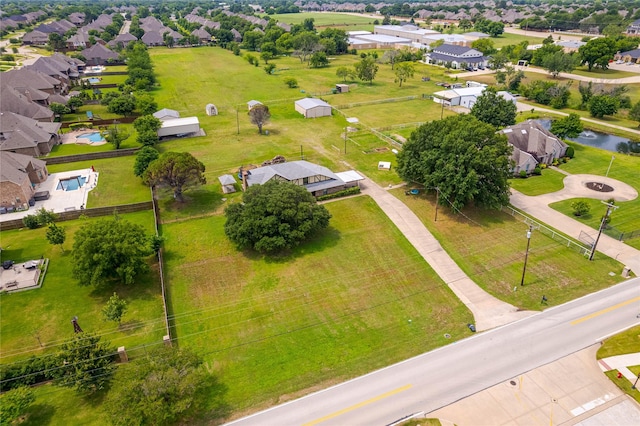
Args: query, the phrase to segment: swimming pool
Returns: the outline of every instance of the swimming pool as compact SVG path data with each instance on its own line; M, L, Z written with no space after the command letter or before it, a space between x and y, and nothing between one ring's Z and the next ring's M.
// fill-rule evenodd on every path
M100 132L93 132L91 133L86 133L78 135L77 138L81 138L88 139L92 143L98 142L102 142L104 139Z
M85 183L87 178L82 176L75 176L73 177L59 180L56 190L60 190L69 191L76 190L82 187Z
M96 84L100 82L100 79L96 77L93 77L88 79L89 83L94 84Z

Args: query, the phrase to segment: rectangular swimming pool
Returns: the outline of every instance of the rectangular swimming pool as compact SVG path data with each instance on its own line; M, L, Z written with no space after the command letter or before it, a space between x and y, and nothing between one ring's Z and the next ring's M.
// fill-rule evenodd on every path
M56 190L60 190L69 191L76 190L80 188L84 185L86 181L86 177L82 176L75 176L73 177L59 180Z

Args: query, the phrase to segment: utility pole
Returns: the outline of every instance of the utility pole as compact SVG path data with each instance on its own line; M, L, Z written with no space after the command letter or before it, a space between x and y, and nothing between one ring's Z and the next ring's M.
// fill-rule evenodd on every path
M524 286L524 282L527 263L530 244L530 243L533 227L534 226L530 225L526 235L527 237L527 245L525 255L524 265L522 275L520 286Z
M347 152L347 136L348 126L349 125L345 126L344 141L344 154L348 153Z
M237 129L237 134L239 135L240 131L239 133L239 109L237 105L236 108L236 113Z
M607 206L607 210L601 221L598 234L596 239L592 247L591 253L589 259L591 261L593 260L598 242L606 224L607 220L610 215L612 209L616 209L619 208L612 203L607 203L603 201L601 202Z

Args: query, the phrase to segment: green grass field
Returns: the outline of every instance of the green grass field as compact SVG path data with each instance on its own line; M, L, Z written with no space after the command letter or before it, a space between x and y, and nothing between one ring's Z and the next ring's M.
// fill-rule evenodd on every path
M435 194L421 194L417 196L406 196L403 189L396 189L391 192L409 206L469 277L494 296L521 308L536 310L540 309L540 299L543 294L547 296L550 305L560 304L619 282L618 273L623 269L621 264L603 255L596 255L595 261L590 262L577 252L566 248L566 244L554 240L538 232L532 236L524 287L519 287L527 241L526 237L527 225L505 213L490 211L467 209L461 214L452 214L442 199L435 223ZM613 277L609 275L610 270L617 273Z
M611 161L611 152L606 151L591 147L573 143L575 158L561 167L571 174L586 173L604 176ZM615 159L612 164L608 176L625 182L640 192L640 157L619 154L615 154ZM640 197L635 200L615 203L619 208L612 213L610 225L623 232L628 232L640 230ZM595 229L599 228L601 218L606 210L600 201L591 199L585 199L591 207L589 214L578 217L573 216L571 204L574 200L566 200L551 204L551 207ZM624 241L628 244L640 250L640 238L634 238Z
M450 333L454 340L467 336L465 324L471 320L470 314L441 281L371 199L363 196L325 204L333 216L329 229L285 256L265 257L248 252L239 252L223 234L224 217L219 215L162 225L162 233L167 238L165 255L172 311L181 317L176 320L176 332L181 345L187 345L203 353L228 389L227 401L234 410L245 409L255 410L313 389L347 379L445 344L444 333Z
M50 260L43 286L39 289L13 293L0 293L0 339L3 343L0 358L3 364L31 356L54 351L62 343L73 336L73 329L70 323L71 317L78 316L83 330L103 335L115 346L131 346L160 341L164 333L163 310L158 278L157 263L150 259L151 272L139 277L134 286L119 285L107 288L97 288L80 286L71 273L73 259L71 253L75 233L85 220L91 222L99 219L79 219L60 223L66 230L67 238L64 245L65 251L48 243L45 237L46 227L34 230L25 229L2 232L2 259L11 259L18 262L44 257ZM115 323L103 322L100 310L114 291L128 302L128 310L124 317L121 330ZM120 216L124 219L142 225L150 235L153 229L153 212L145 211ZM35 330L39 331L44 348L40 348L33 334Z
M350 28L351 26L370 27L371 32L373 29L373 22L377 19L375 18L351 15L343 13L321 12L302 12L304 13L284 14L278 14L268 15L273 19L275 19L280 22L291 24L302 24L305 19L313 18L315 27L339 27ZM381 21L382 17L377 20Z
M533 175L525 179L519 178L514 178L510 180L511 187L528 196L534 196L554 192L560 190L564 187L563 182L565 175L555 170L547 168L547 169L542 170L542 175L538 176Z

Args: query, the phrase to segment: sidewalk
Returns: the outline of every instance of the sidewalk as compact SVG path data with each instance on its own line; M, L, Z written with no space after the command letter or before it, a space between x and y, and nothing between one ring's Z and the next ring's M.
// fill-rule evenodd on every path
M531 315L533 311L520 311L514 306L497 299L482 289L466 275L444 250L440 244L419 219L406 205L368 178L361 182L362 193L370 196L384 212L454 293L473 313L478 331L485 330L500 326Z
M640 352L636 353L622 355L605 358L598 361L598 364L602 370L604 372L612 370L617 370L628 380L633 384L639 378L628 369L629 366L636 366L640 365Z
M613 197L619 201L625 201L635 199L638 195L637 191L628 185L614 179L593 175L583 174L579 175L569 175L562 180L565 186L562 190L553 193L536 196L527 196L513 189L510 201L512 205L539 220L579 241L581 232L587 234L595 240L598 231L575 220L549 207L550 203L570 198L583 197L605 200ZM598 251L628 266L635 274L640 276L640 251L602 233L597 246ZM606 183L614 188L613 192L603 193L592 191L585 187L584 182L593 181ZM603 207L603 215L605 211Z

